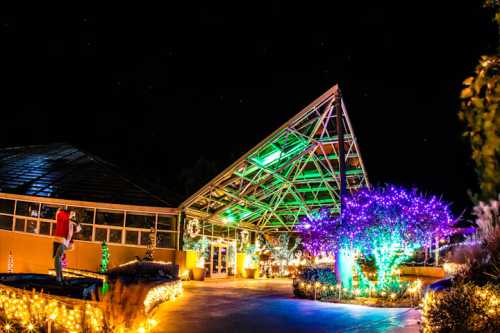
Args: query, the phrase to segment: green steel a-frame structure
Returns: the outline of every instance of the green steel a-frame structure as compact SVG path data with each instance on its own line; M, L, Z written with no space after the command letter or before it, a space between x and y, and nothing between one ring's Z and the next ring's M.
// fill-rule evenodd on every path
M298 219L321 207L330 207L334 210L339 210L341 193L346 193L369 185L368 179L350 121L339 88L335 85L301 111L295 116L239 159L180 205L187 217L197 218L212 223L250 229L263 232L292 231Z

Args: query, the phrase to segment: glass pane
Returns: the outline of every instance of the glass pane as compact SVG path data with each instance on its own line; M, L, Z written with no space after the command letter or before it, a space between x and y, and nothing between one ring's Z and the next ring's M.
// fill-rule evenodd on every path
M38 217L39 203L27 202L22 201L18 201L17 204L16 211L16 215L19 215L33 217Z
M16 218L15 225L15 229L16 231L20 231L24 232L25 230L25 219L20 219Z
M213 237L219 237L226 238L228 234L227 230L229 229L227 227L223 226L215 225L214 223L213 228Z
M0 199L0 213L13 214L14 212L14 202L13 200L5 199Z
M40 225L39 234L46 235L50 235L50 229L51 223L49 222L40 222Z
M101 242L103 241L107 241L107 229L101 228L96 228L95 231L95 239L93 240Z
M212 264L213 272L215 273L219 273L219 247L215 246L214 245L213 250Z
M77 239L87 241L91 241L92 239L92 225L81 225L82 229L80 233L79 232L78 237Z
M124 218L124 212L114 211L97 210L96 217L96 224L106 225L119 226L123 226Z
M142 231L141 232L140 241L141 239L140 245L148 245L149 243L149 238L150 232Z
M27 223L26 232L33 233L37 233L37 221L35 220L27 220Z
M122 230L118 230L110 229L110 233L109 240L110 243L122 243Z
M227 257L227 248L225 247L221 247L221 273L226 273L227 271L227 261L226 263Z
M131 214L127 213L126 218L126 226L129 227L148 229L149 229L154 226L155 220L155 216L152 214L145 215L137 214Z
M225 236L229 239L235 239L235 229L233 228L228 228L228 232L229 231L227 236Z
M211 248L209 245L206 249L205 254L205 272L207 277L210 277L212 273L211 271L211 267L210 254Z
M168 215L158 215L158 221L157 226L158 230L175 230L176 228L176 216Z
M12 216L2 215L0 215L0 229L8 230L12 230L13 218Z
M126 230L126 238L125 240L126 244L135 245L139 244L138 243L139 232L137 231L132 231L128 230L127 232Z
M76 213L76 217L78 222L80 223L93 224L94 210L94 209L85 208L77 207L69 207L69 210L77 212Z
M157 232L157 247L164 248L173 248L175 247L174 240L174 233L164 232Z
M41 208L41 212L40 214L42 218L55 220L55 216L57 211L59 208L63 208L63 206L58 205L46 204L42 204Z
M213 224L209 223L202 222L202 230L201 234L208 236L212 236L212 232Z

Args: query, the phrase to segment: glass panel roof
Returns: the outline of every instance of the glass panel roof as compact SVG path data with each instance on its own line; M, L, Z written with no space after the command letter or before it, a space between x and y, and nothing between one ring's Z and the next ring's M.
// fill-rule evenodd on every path
M214 222L228 224L244 224L265 231L291 231L298 219L316 209L326 206L338 211L339 195L339 145L337 133L337 120L334 102L338 87L334 86L224 171L204 187L185 201L181 206L188 214L200 217ZM364 186L368 186L368 181L350 122L343 103L341 124L344 134L344 146L346 166L347 190L352 191Z
M98 158L67 144L50 144L52 145L17 147L0 149L0 192L18 194L86 201L149 206L164 207L169 205L168 203L121 176L116 168Z

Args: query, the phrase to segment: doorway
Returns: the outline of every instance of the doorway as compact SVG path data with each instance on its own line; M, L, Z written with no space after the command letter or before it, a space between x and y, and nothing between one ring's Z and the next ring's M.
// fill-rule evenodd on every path
M211 244L210 268L211 273L210 276L216 278L227 277L228 273L227 261L228 257L228 249L227 245L223 244Z

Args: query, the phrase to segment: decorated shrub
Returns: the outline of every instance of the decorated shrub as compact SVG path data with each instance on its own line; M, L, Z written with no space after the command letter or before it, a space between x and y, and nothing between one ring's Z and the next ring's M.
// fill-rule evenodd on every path
M425 298L422 316L422 325L424 333L429 332L497 332L500 327L500 287L492 284L488 284L482 287L471 283L458 283L447 292L429 292Z
M305 298L318 299L325 297L330 297L338 294L336 274L329 268L314 268L307 268L293 281L294 293L297 297Z

